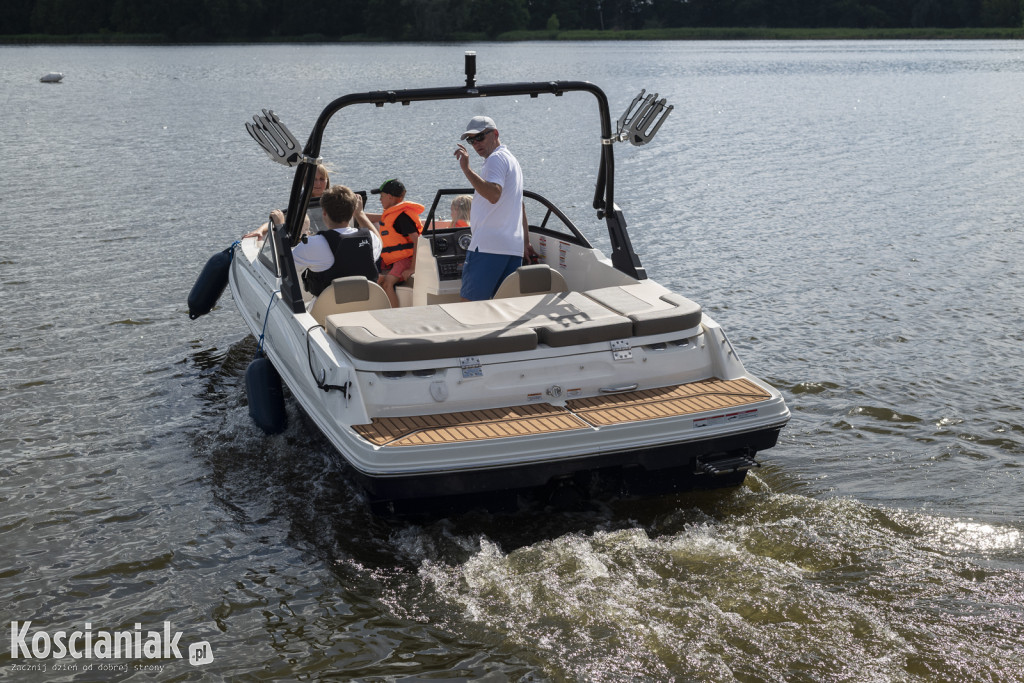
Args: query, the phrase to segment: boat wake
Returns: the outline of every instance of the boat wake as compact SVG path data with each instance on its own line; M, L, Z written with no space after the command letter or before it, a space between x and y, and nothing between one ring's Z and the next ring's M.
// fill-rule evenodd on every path
M850 500L818 501L797 495L772 493L760 481L751 486L707 498L703 507L672 509L669 505L644 521L610 517L601 529L566 534L507 551L490 536L480 536L478 549L458 564L424 556L419 577L448 609L446 625L466 637L508 642L544 662L544 675L573 680L620 680L631 677L696 680L831 680L841 671L856 672L856 680L934 680L956 670L966 680L997 680L1020 667L1021 655L1016 645L1024 634L1024 610L1020 606L1021 572L1000 568L1001 559L1019 559L1024 549L1021 530L867 507ZM971 606L989 605L983 613Z
M205 428L192 439L198 456L207 462L212 495L245 535L293 548L309 567L319 567L310 609L326 600L350 606L307 624L307 638L352 629L352 617L367 609L380 616L359 628L404 641L403 650L429 648L447 663L410 661L405 675L447 672L601 681L641 678L729 681L737 679L817 681L856 671L857 680L936 680L957 671L964 680L1001 680L1023 663L1017 644L1024 638L1020 561L1024 551L1024 529L869 506L854 500L809 498L777 467L764 468L736 489L634 499L608 498L565 510L534 502L508 514L479 510L420 518L381 517L371 513L362 492L330 455L332 446L289 397L289 426L282 434L267 438L247 419L243 369L256 343L247 338L224 353L210 353L205 398L211 399ZM387 676L396 670L388 655L369 648L353 661L344 648L321 663L340 675Z

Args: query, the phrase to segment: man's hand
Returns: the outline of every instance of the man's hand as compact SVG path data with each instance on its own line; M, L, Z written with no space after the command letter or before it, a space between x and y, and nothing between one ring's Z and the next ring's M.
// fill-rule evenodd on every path
M461 144L457 144L457 148L454 153L454 155L458 162L463 172L466 173L469 169L469 155L467 149Z
M465 176L472 186L476 193L492 204L496 204L501 196L502 190L502 186L496 183L484 181L482 177L470 168L469 163L469 155L464 145L458 144L454 155L458 161Z

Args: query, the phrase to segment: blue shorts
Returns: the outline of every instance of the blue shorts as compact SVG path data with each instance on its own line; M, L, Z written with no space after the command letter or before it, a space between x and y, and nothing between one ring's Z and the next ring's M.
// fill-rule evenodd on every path
M461 297L468 300L484 300L491 299L504 279L523 264L523 258L518 255L514 256L482 252L475 250L467 254L462 273Z

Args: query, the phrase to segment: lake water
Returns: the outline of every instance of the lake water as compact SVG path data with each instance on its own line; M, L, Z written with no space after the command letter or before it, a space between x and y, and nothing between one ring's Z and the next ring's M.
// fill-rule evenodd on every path
M3 351L0 366L0 679L23 680L355 679L364 680L1024 681L1024 193L1024 44L1017 42L710 42L674 43L167 47L0 47L0 208ZM375 518L311 422L291 403L289 429L266 439L247 418L243 373L256 348L227 293L214 313L193 322L186 317L186 295L205 261L286 201L291 173L267 160L242 127L261 108L273 108L303 141L324 103L347 92L463 83L463 50L478 50L478 82L591 80L607 91L616 117L642 87L658 92L677 107L651 146L617 146L617 197L649 274L702 305L723 325L748 368L783 391L794 418L741 489L643 500L610 500L580 511L473 512L439 519L392 520ZM599 151L597 120L589 95L347 110L323 147L335 180L364 190L398 174L416 198L462 179L451 153L464 123L474 113L491 114L524 167L528 186L561 202L599 246L608 244L589 207ZM11 659L10 622L32 622L31 632L161 630L167 621L185 645L208 641L215 661L196 667L178 659ZM51 69L67 74L59 86L37 82Z

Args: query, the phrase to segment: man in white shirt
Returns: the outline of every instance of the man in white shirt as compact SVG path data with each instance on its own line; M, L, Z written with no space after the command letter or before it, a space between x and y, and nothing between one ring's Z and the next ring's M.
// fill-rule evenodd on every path
M461 138L469 143L484 160L480 174L469 168L469 151L460 143L454 153L465 176L475 190L471 207L470 224L473 236L464 266L460 295L465 300L482 300L492 298L504 278L516 270L530 254L529 234L523 199L523 177L519 163L499 138L499 133L492 118L478 115L472 118Z

